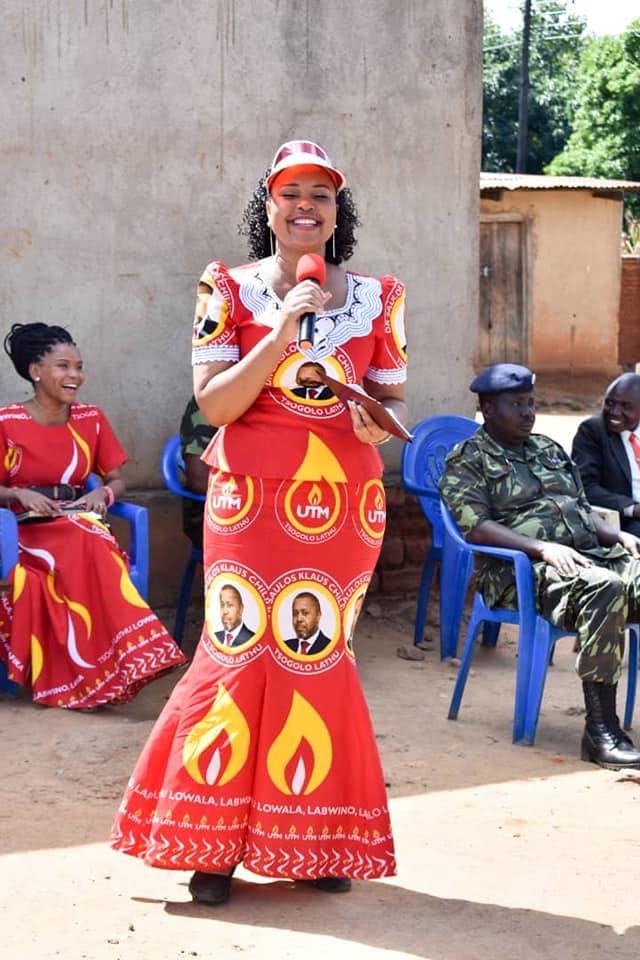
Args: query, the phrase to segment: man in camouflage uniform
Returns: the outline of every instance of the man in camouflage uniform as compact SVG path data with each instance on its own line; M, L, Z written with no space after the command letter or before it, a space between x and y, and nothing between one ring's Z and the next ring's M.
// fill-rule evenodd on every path
M217 430L206 422L193 396L188 403L181 420L180 431L181 448L185 467L186 487L194 493L206 494L209 468L200 458ZM182 502L183 508L183 530L195 546L202 549L203 541L203 522L204 506L203 502L184 498Z
M497 364L484 370L469 387L478 394L485 425L449 453L439 491L468 542L522 550L532 559L537 610L554 625L578 633L577 671L582 681L586 706L586 723L582 743L582 758L612 769L640 767L640 753L622 730L616 714L616 691L624 645L625 622L640 620L640 541L628 532L614 530L590 509L576 468L559 445L547 437L531 433L535 420L534 376L527 368L512 364ZM514 606L516 589L511 563L480 556L476 560L477 584L489 606Z

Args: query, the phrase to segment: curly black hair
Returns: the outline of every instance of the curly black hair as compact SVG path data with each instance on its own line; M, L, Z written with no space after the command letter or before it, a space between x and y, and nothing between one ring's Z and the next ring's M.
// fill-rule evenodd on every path
M271 170L267 169L258 183L244 211L242 221L238 228L239 234L247 238L250 259L258 260L271 256L270 228L268 224L265 206L269 194L265 182ZM335 257L333 253L334 238L330 238L325 245L325 262L337 265L347 260L352 256L356 242L355 231L361 224L351 192L346 186L336 195L337 213L336 229L334 233L335 241Z
M72 336L65 328L40 322L26 323L14 323L4 340L4 348L18 374L29 382L33 382L29 372L29 367L32 363L36 363L58 343L67 343L76 346Z

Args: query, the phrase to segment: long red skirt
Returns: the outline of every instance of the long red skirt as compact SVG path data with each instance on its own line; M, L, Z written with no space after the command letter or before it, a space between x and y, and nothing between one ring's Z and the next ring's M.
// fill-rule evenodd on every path
M219 872L241 862L250 870L269 877L310 879L329 875L371 879L395 874L394 852L384 781L370 718L357 673L350 637L380 549L385 519L383 484L377 479L358 486L317 481L273 481L218 473L210 481L205 522L205 623L194 661L162 712L133 772L113 829L111 845L156 867ZM294 603L306 605L314 622L315 643L307 654L299 652L293 616ZM232 638L221 620L221 597L235 594L241 608L242 624Z
M12 596L4 596L0 605L0 656L7 662L9 678L32 690L33 701L40 704L69 708L85 708L131 700L141 687L169 668L185 661L178 647L135 588L129 576L127 559L105 524L82 514L19 527L20 549L19 562L12 574Z

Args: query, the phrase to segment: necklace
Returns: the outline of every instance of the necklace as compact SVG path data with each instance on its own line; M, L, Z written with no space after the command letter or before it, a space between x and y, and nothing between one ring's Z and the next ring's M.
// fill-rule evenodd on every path
M69 414L68 405L61 403L55 411L40 402L35 395L31 398L35 405L43 414L46 419L50 419L52 423L66 422Z

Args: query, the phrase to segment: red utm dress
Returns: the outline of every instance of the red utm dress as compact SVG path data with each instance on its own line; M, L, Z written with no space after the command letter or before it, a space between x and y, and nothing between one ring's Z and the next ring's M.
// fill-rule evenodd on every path
M133 585L128 575L127 558L105 525L88 513L19 525L19 561L12 574L12 595L0 598L0 656L8 665L9 678L31 689L34 703L68 708L83 708L131 700L141 687L167 668L183 662L185 658ZM95 405L72 403L67 424L42 426L34 421L21 403L0 408L0 484L12 487L68 485L83 486L90 471L103 476L126 461L126 456L103 413Z
M173 692L133 772L113 829L113 847L161 868L217 872L241 862L252 871L269 877L309 879L330 875L367 879L395 874L395 860L383 773L349 638L379 554L386 519L381 459L375 449L356 440L347 407L325 388L308 386L315 362L340 381L358 384L364 376L382 385L405 380L404 286L393 277L373 278L349 273L346 306L317 316L315 348L302 355L292 341L253 405L239 420L221 429L203 457L211 467L205 514L205 624L192 666ZM280 303L256 263L233 269L213 262L201 279L212 288L207 316L195 325L193 362L239 359L270 330ZM316 616L315 629L307 653L295 635L293 609L298 596ZM236 590L243 618L231 635L221 628L220 599Z

